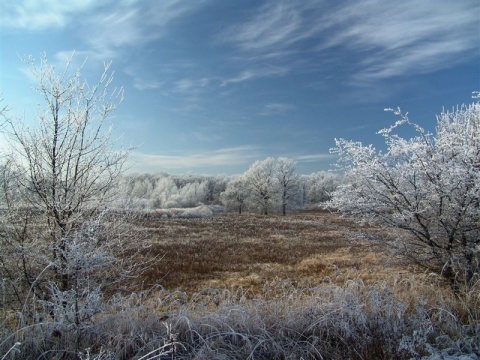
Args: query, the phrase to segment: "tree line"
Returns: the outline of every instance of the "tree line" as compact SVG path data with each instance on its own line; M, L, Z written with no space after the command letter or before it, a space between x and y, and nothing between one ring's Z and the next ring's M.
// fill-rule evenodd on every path
M188 174L184 175L171 175L164 173L141 173L129 174L122 177L119 184L120 194L115 206L133 209L161 209L195 207L201 205L223 205L227 211L248 211L266 214L273 213L284 213L301 208L316 206L321 203L330 199L330 195L335 189L339 182L339 176L331 172L321 171L306 175L297 173L294 160L285 157L273 158L269 157L255 162L243 174L232 176L217 175L209 176Z

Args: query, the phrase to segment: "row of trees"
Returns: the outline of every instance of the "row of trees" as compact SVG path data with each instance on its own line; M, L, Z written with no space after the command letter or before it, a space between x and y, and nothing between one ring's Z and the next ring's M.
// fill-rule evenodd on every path
M116 205L133 209L185 208L198 206L204 204L219 204L220 195L225 189L229 178L224 176L206 176L187 174L189 175L171 175L164 173L144 173L140 174L129 174L124 176L120 181L120 191L122 195L118 200Z
M149 174L130 174L123 177L119 184L121 195L117 201L116 206L138 209L178 208L193 207L205 204L223 204L228 210L241 212L245 210L264 213L279 212L285 214L288 210L310 206L315 206L329 199L331 193L336 187L338 183L338 178L334 173L322 171L306 175L299 175L295 169L295 163L292 159L281 157L276 159L270 158L255 162L245 173L235 176L170 175L165 173Z
M296 173L295 162L291 159L283 157L275 158L270 157L263 160L254 162L246 172L230 181L221 196L222 203L229 209L234 209L241 213L245 209L267 214L274 212L281 212L284 216L288 210L306 206L327 200L330 192L334 190L338 181L333 173L321 172L302 176Z

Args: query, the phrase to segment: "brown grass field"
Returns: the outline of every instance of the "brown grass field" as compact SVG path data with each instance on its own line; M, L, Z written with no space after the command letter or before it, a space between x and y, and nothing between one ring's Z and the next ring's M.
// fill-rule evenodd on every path
M191 294L206 288L222 288L231 289L237 287L253 292L263 291L266 285L288 279L294 284L302 287L316 285L323 282L332 282L342 284L351 277L370 283L393 278L392 273L397 278L412 271L389 255L388 247L380 239L380 230L370 227L361 227L350 220L326 211L302 211L285 216L229 213L206 219L148 219L137 230L147 237L152 250L148 256L159 256L154 265L140 279L144 286L160 285L167 290L180 290Z
M391 254L386 235L378 228L359 225L337 214L324 211L300 211L286 216L225 213L211 218L193 219L167 218L151 213L130 217L126 229L125 243L133 246L133 255L125 258L146 266L140 277L132 277L129 284L115 284L115 290L130 289L124 293L107 296L99 311L77 327L60 312L57 318L27 326L17 319L18 312L11 313L12 333L4 327L4 341L0 335L0 353L19 349L21 359L61 358L98 360L105 359L240 359L357 359L361 360L422 358L429 359L453 359L452 355L475 359L480 357L479 338L480 299L477 288L457 298L440 278L405 263ZM37 311L40 318L50 319L51 313ZM87 310L90 303L81 299Z

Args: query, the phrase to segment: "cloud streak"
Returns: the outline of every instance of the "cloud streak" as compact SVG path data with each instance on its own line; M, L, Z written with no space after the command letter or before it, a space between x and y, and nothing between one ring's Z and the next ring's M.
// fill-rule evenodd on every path
M288 67L272 66L266 66L264 67L258 67L244 70L237 74L233 74L223 77L219 76L195 78L183 78L174 82L173 90L178 93L189 94L187 95L205 93L209 90L226 87L241 83L254 81L259 79L277 77L286 75L289 71Z
M122 53L121 50L126 50L134 48L138 48L145 44L166 36L168 26L176 20L193 12L204 4L206 1L199 1L193 2L178 0L169 0L141 2L123 0L116 3L112 10L102 12L95 16L91 17L84 28L87 33L83 36L84 40L94 52L99 52L103 58L107 55L113 57Z
M70 2L65 2L52 0L40 1L31 0L18 2L10 1L2 5L2 11L0 11L0 26L6 28L19 28L32 31L40 31L55 28L59 29L69 27L77 29L77 34L87 48L78 50L83 54L99 59L114 59L132 48L137 48L147 43L165 36L169 25L178 19L191 13L205 4L203 0L193 2L181 0L143 1L121 0L116 1L110 0L102 1L86 0Z
M333 159L337 158L337 155L328 153L329 154L315 154L303 155L293 156L292 159L300 163L304 163L302 162L308 163L322 161Z
M272 66L267 66L265 67L248 69L243 71L238 75L227 78L222 79L220 83L222 87L237 83L241 83L246 81L250 81L255 79L273 77L282 76L288 73L289 71L288 67Z
M289 3L285 2L271 2L259 9L253 19L243 24L231 27L225 35L226 39L236 42L240 47L246 50L260 50L273 47L277 48L280 44L291 41L291 39L301 26L301 17L299 11Z
M131 167L130 171L152 172L153 171L164 171L172 173L182 173L192 171L204 170L211 173L218 173L219 169L223 169L231 167L242 167L246 169L255 161L263 159L267 157L262 151L261 147L250 145L206 151L195 153L187 153L175 155L165 155L147 154L139 152L133 152L130 156ZM288 156L299 163L314 163L334 159L337 155L318 153L320 154L311 154Z
M261 7L244 22L232 25L219 37L224 44L232 44L248 58L275 58L279 61L286 61L296 55L307 52L317 52L327 59L332 51L348 54L354 54L360 61L350 64L352 83L374 81L391 78L397 76L429 72L453 66L465 59L470 59L477 54L479 40L478 19L480 12L478 1L468 0L457 2L435 0L391 2L382 0L340 1L327 12L322 4L317 1L292 2L287 0L271 0Z
M295 106L291 104L283 103L269 103L264 106L264 107L260 114L261 115L265 116L269 116L280 115L293 110L295 109Z
M332 35L328 41L319 45L319 49L340 46L365 54L359 67L359 71L354 77L354 81L371 81L409 74L431 72L454 65L466 58L471 58L478 47L478 20L479 10L478 3L467 1L454 3L442 1L424 1L420 3L412 1L394 2L385 2L377 0L367 0L338 10L334 15Z
M238 166L247 165L262 156L260 149L256 146L247 145L239 147L224 148L207 152L173 155L156 155L137 152L132 153L130 158L133 164L135 164L134 170L138 168L152 170L152 169L166 171L187 171L201 169L212 169L230 166Z
M54 28L62 28L71 23L75 16L81 17L83 13L93 11L102 5L99 1L89 0L70 2L57 1L53 0L41 1L32 1L4 1L1 6L0 17L0 27L10 28L25 29L33 31L38 30L44 30Z

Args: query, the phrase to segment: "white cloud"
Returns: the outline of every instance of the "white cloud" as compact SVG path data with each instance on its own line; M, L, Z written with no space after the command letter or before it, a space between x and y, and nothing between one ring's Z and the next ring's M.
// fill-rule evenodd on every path
M319 51L334 47L341 47L357 53L363 59L359 62L358 72L354 77L354 81L371 81L409 74L431 72L454 65L475 55L474 49L478 49L478 14L480 10L478 3L471 1L456 2L440 1L419 1L408 0L400 2L388 2L377 0L367 0L339 8L331 14L329 21L331 36L317 47Z
M127 66L123 71L132 78L134 88L141 91L146 90L158 89L162 87L166 82L158 80L156 74L151 74L149 73L145 74L130 66L130 67Z
M177 92L188 93L194 92L198 90L206 87L209 86L214 79L205 78L197 79L191 79L185 78L175 82L174 90Z
M260 114L265 116L278 115L283 114L296 108L295 107L295 106L291 104L281 103L269 103L264 106L264 107Z
M285 49L302 40L306 39L320 31L325 26L316 18L322 9L323 5L317 1L304 0L300 2L295 2L287 0L270 0L262 6L246 21L242 23L231 25L226 31L219 35L219 41L223 43L233 43L243 50L249 51L262 52L264 57L276 57L290 54Z
M422 0L386 1L382 0L340 1L326 5L317 1L308 1L294 2L287 0L273 0L260 7L247 20L230 26L220 37L222 44L233 44L243 53L244 59L255 59L262 61L268 58L291 63L292 57L307 52L316 51L321 54L314 61L328 61L328 56L343 54L343 59L350 57L350 74L355 71L351 82L375 81L396 76L430 72L453 66L465 59L468 60L478 55L479 40L478 19L480 8L478 0L465 0L453 2L448 0Z
M234 166L248 165L260 157L261 157L260 149L255 146L248 145L238 147L221 149L196 153L173 155L162 155L146 154L138 152L131 153L130 160L135 165L135 169L142 169L146 171L160 170L165 171L182 171L186 172L195 170L201 168L209 168L209 169Z
M69 27L74 30L83 43L83 48L77 45L76 47L91 58L100 59L114 59L125 52L166 35L166 29L171 23L203 6L205 1L164 0L158 1L107 0L103 1L88 0L76 1L38 0L8 1L1 4L0 19L0 27L11 28L19 28L34 31Z
M219 86L226 86L232 84L239 83L256 79L260 78L271 77L282 76L288 73L289 69L283 66L270 66L266 67L259 67L254 69L244 70L240 74L231 77L222 79Z
M288 73L289 71L288 67L272 66L266 66L244 70L237 74L233 74L229 77L225 76L193 78L183 78L174 82L173 91L180 93L191 95L196 95L205 94L206 90L210 90L222 87L226 87L231 85L264 78L282 76Z
M38 1L34 0L18 1L7 1L2 1L0 15L0 27L20 28L31 30L41 30L53 28L61 28L67 26L75 16L81 17L85 12L93 11L103 4L95 0L69 1L58 1L54 0Z
M238 43L241 48L248 49L261 49L268 47L276 46L290 40L292 36L298 29L301 25L301 18L297 9L289 3L285 2L269 3L261 8L256 16L251 20L243 24L231 27L225 36L231 40Z
M167 28L177 20L191 14L202 7L208 1L204 0L193 1L177 0L147 1L142 1L130 2L125 0L120 2L114 7L114 11L104 12L90 19L89 26L92 26L92 30L86 39L94 49L111 49L116 52L120 49L134 47L138 48L142 45L166 36L168 32Z
M187 153L175 155L163 155L147 154L139 152L135 152L130 155L130 171L135 172L144 172L163 171L173 173L177 173L196 172L206 170L211 173L222 173L229 168L243 168L247 169L253 162L263 159L271 155L265 155L260 147L251 145L229 148L225 148L209 151L204 151L196 153ZM292 159L300 163L312 163L335 159L336 155L328 153L318 153L320 154L290 155L282 155Z
M317 154L301 155L292 157L292 159L298 162L314 162L327 160L336 158L338 156L334 154L326 153L328 154Z
M136 78L134 78L133 86L138 90L149 90L161 88L164 84L166 82L163 82L155 80L147 80Z

